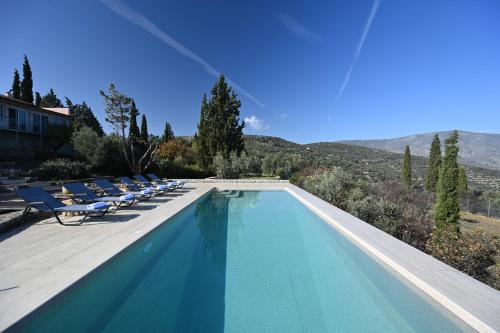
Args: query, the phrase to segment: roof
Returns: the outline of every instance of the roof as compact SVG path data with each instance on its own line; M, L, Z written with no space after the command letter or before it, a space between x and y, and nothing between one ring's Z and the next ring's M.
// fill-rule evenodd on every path
M65 116L70 116L70 109L66 107L62 107L52 108L45 107L44 110L47 110L58 113Z
M0 95L0 102L20 107L24 109L55 115L65 117L70 117L70 112L69 108L44 108L38 107L33 104L2 95Z

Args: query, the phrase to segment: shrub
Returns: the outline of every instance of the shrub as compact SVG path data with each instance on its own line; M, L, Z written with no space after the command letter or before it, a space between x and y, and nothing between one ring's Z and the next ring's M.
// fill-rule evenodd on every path
M213 176L213 174L202 170L196 165L190 165L180 164L176 161L171 161L164 159L159 161L157 171L160 177L165 178L175 178L198 179L203 179L208 177Z
M484 281L488 279L490 274L489 267L495 264L495 256L498 249L498 242L495 238L491 239L486 237L484 233L479 229L466 233L457 232L455 226L450 225L442 228L437 228L433 230L432 235L427 244L427 252L436 258L461 271L477 279Z
M340 208L345 210L347 205L347 200L349 193L355 184L352 175L338 168L336 168L327 173L319 174L307 177L304 181L303 186L305 190Z
M56 151L56 157L61 158L67 158L71 159L75 158L76 154L71 143L69 142L67 142L58 149Z
M360 193L360 189L356 189L352 191L347 204L346 210L351 214L368 223L373 224L382 213L379 203L379 199L369 195L365 197L359 197Z
M170 140L166 142L161 143L156 152L156 156L161 159L167 159L172 161L176 158L185 154L188 148L182 141L178 139L173 139L175 140Z
M115 135L107 135L100 139L96 149L92 165L95 172L102 175L119 175L128 174L129 172L128 166L123 156L120 138Z
M379 199L377 202L379 212L380 212L373 223L374 226L395 237L402 240L404 235L406 231L406 224L403 218L403 210L401 206L397 203L389 202L383 199Z
M217 178L224 179L236 179L248 172L247 167L250 163L248 162L249 158L245 153L241 153L241 155L237 156L236 152L232 152L229 159L224 159L224 157L219 153L214 157L213 168L215 170Z
M276 171L276 173L279 177L280 179L284 180L289 178L289 175L285 167L279 167Z
M279 176L283 179L287 179L294 173L298 171L303 168L305 164L300 154L280 153L272 154L265 155L263 159L262 158L261 171L265 174L271 176Z
M297 174L292 175L289 179L289 182L295 185L299 186L299 182L301 177Z
M223 155L219 153L214 157L213 163L213 167L216 173L217 178L222 179L228 179L235 178L233 174L232 166L231 165L231 161L224 159Z
M234 178L238 178L242 175L247 172L247 162L248 158L246 154L247 153L242 152L238 157L235 151L230 154L231 172L231 176Z
M98 146L100 142L100 138L97 132L88 127L83 127L77 131L73 133L71 140L73 145L74 150L79 156L92 165L95 165L96 159L96 151Z
M413 188L409 190L407 187L400 183L394 182L384 182L369 186L369 192L376 197L398 205L400 214L399 218L400 222L399 228L393 229L396 233L389 232L385 228L391 229L387 223L382 224L386 226L376 225L387 232L409 244L421 250L425 250L426 243L430 237L434 224L432 211L435 200L434 194L426 192L421 189Z
M31 170L30 175L37 176L41 180L63 180L76 179L88 177L88 168L84 163L63 158L58 159L48 160L40 165L37 169Z
M48 135L47 137L48 141L52 146L56 150L71 140L72 132L72 128L63 124L58 124L48 123Z

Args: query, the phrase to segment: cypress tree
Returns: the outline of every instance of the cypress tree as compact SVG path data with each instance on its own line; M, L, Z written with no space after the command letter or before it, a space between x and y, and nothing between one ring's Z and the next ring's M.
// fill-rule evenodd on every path
M435 218L437 228L443 228L449 225L453 225L456 231L459 232L459 221L460 203L458 183L459 175L459 168L457 160L459 148L458 147L458 132L454 131L445 141L445 153L440 171L438 184L437 197L437 203L435 209Z
M173 139L174 139L174 133L171 126L167 121L165 124L165 126L164 133L162 139L163 142L167 142Z
M12 97L15 99L20 100L21 89L20 86L20 80L19 73L17 69L15 69L12 87Z
M442 160L441 151L441 145L440 140L438 135L436 134L433 140L430 148L428 166L424 182L424 186L426 190L432 192L436 192L437 188L437 185L439 177L439 172L441 165Z
M141 138L144 142L148 142L149 137L147 124L147 120L145 115L143 113L141 123L141 133L140 131Z
M210 138L210 133L208 125L208 102L205 93L202 98L200 116L200 120L198 124L198 131L195 135L195 142L198 149L199 162L200 166L203 170L208 170L212 162L213 157L209 146Z
M26 55L24 55L23 72L23 79L21 85L21 100L29 103L33 103L34 102L33 91L33 84L32 73L30 65L28 59Z
M411 160L410 149L408 145L406 145L404 154L402 170L401 178L404 184L406 184L409 188L411 185L412 180L411 177Z
M41 107L54 107L52 108L59 107L64 107L64 106L53 90L52 87L46 95L42 97L40 104Z
M41 94L40 96L39 92L35 92L35 105L38 107L40 107L42 99Z
M70 113L72 117L72 127L73 131L77 131L85 127L91 128L93 130L101 137L105 134L101 125L98 120L93 113L90 107L83 101L82 104L74 104L68 99L66 99L68 107L70 108Z
M141 134L139 128L137 124L137 115L139 115L139 112L137 108L134 100L132 100L131 108L130 111L129 140L135 142L141 138Z
M234 152L239 156L243 150L244 146L243 135L244 121L240 122L240 112L241 102L237 99L237 95L227 83L224 76L221 75L214 86L211 91L212 96L208 102L204 95L202 102L202 108L196 138L200 156L200 163L203 169L208 169L213 162L213 159L217 153L221 154L225 160L229 159L231 153Z
M468 190L468 186L467 182L466 173L464 167L459 167L458 186L458 190L460 194L461 195L465 194Z

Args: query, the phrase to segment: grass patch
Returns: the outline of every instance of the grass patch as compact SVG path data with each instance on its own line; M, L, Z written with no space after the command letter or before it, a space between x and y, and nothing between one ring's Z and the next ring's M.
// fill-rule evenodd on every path
M484 232L492 236L500 238L500 219L490 217L490 218L485 216L468 212L461 212L461 219L460 224L461 230L465 231L465 232L473 230L477 228L483 228Z

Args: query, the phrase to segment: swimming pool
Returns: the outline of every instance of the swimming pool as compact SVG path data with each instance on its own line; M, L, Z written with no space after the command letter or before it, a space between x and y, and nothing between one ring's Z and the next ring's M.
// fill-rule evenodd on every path
M364 252L285 191L229 191L212 193L200 199L136 242L96 270L25 318L11 329L28 332L141 332L150 331L173 332L335 332L343 331L398 332L450 332L470 330L465 324Z

